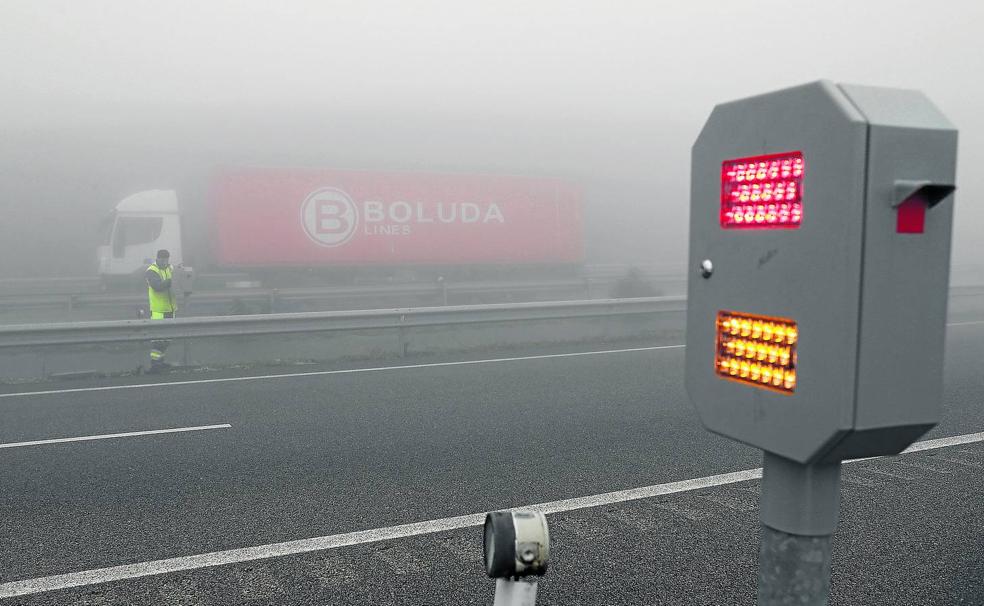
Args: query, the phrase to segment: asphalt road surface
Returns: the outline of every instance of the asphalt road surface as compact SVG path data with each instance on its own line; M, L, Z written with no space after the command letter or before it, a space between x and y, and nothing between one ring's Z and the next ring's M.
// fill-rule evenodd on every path
M50 393L24 394L9 386L0 397L0 595L10 604L491 604L493 586L481 570L481 512L556 501L549 517L554 547L550 574L541 583L539 604L753 604L756 573L758 480L702 478L760 467L761 453L709 434L701 428L682 390L682 347L659 341L515 350L310 369L284 377L200 374L172 375L164 385L141 385L138 379L30 387ZM966 436L916 453L847 464L841 522L834 549L833 604L984 604L984 433L984 401L984 323L972 317L951 317L946 358L944 420L922 440ZM594 496L652 486L640 494Z

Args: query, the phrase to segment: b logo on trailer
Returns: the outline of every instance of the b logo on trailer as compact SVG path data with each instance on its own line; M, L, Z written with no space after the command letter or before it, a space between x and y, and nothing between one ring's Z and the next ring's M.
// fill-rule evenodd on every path
M345 243L352 237L358 224L358 214L357 207L348 194L338 188L326 187L311 193L305 200L301 208L301 217L305 232L312 241L323 246L337 246Z

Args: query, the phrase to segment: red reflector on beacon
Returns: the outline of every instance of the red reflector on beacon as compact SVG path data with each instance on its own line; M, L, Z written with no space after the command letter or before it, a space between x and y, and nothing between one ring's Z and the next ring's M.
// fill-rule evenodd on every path
M796 366L798 335L797 323L792 320L727 311L720 311L717 316L715 370L720 377L791 395L796 388Z
M798 151L728 160L722 163L722 176L720 222L722 228L750 228L754 229L787 228L798 228L802 220L803 180L805 165L802 153Z

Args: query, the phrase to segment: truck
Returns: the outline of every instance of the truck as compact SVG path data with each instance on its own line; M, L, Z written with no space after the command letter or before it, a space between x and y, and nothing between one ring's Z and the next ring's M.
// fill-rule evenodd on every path
M560 178L469 174L447 174L296 168L254 168L220 169L184 191L169 189L142 190L121 200L108 218L104 240L97 250L99 274L107 282L140 275L153 260L158 249L170 250L172 264L194 265L196 272L243 272L266 283L289 276L329 276L351 282L400 279L417 280L427 275L489 277L576 268L584 262L581 188Z

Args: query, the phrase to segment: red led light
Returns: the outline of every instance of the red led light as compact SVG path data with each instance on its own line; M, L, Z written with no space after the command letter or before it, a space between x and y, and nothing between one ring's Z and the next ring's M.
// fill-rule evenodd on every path
M802 220L802 195L805 164L801 151L728 160L722 163L722 177L720 223L723 228L798 228Z

